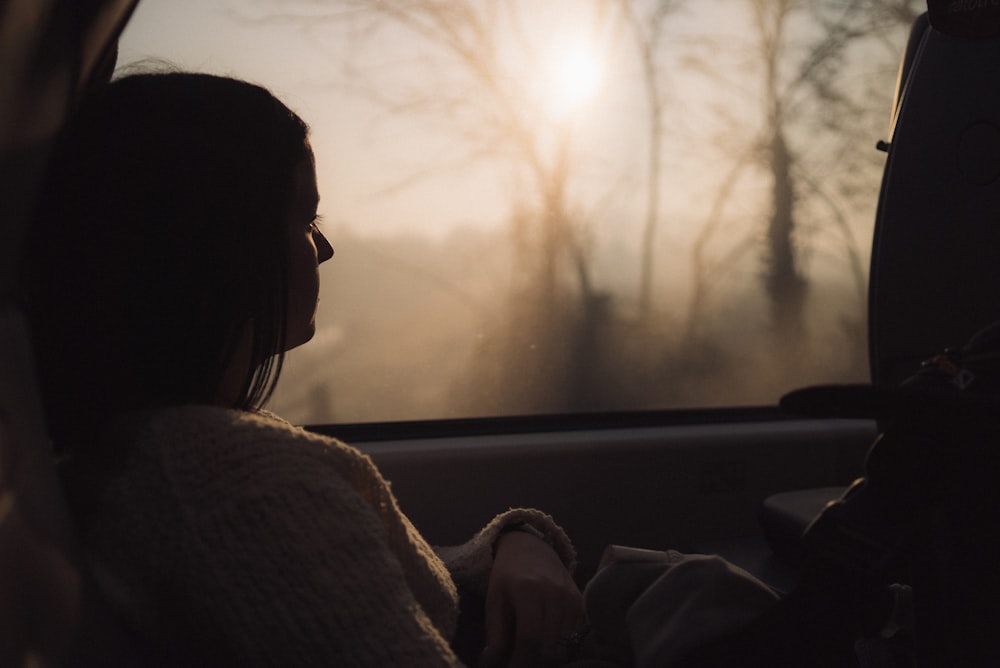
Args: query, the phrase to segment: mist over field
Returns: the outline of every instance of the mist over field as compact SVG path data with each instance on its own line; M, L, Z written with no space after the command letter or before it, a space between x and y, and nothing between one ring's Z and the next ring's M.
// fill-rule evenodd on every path
M400 420L574 411L679 408L773 404L785 390L814 382L865 381L868 372L864 333L865 309L848 281L826 281L811 288L808 345L794 351L775 349L768 325L768 306L759 289L759 267L752 262L732 272L708 322L693 343L685 340L685 321L674 308L690 299L689 287L662 285L655 317L638 320L634 305L607 294L599 320L588 322L581 313L540 319L534 329L524 320L531 296L513 293L517 268L502 230L463 229L440 241L416 237L367 238L344 226L328 229L338 254L322 271L322 293L315 341L289 353L284 376L270 408L298 423ZM615 257L626 268L635 268L625 257Z

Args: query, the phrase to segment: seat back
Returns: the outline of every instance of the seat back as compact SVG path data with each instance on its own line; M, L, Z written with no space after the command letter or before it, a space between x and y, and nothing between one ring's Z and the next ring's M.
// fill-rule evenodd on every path
M1000 7L993 4L929 0L927 13L915 20L900 68L873 242L869 294L869 343L872 381L892 386L913 375L923 361L949 347L961 345L987 324L1000 320L1000 85ZM882 554L876 550L899 543L887 525L874 526L879 518L895 517L885 510L887 500L906 497L908 513L919 506L913 496L932 493L923 485L881 484L893 492L877 497L860 495L861 484L842 496L834 489L787 492L767 499L761 513L764 529L779 556L806 559L802 573L820 572L830 563L862 564ZM964 576L979 577L980 571L957 572L934 562L968 538L962 530L983 513L970 513L944 532L940 512L934 522L920 516L918 525L941 541L938 552L929 548L929 539L920 543L917 555L905 555L918 610L916 631L895 640L917 656L919 665L997 665L966 660L976 653L1000 654L992 636L968 624L953 623L960 606L977 598L961 592ZM862 610L853 600L840 598L835 579L796 589L801 613L841 608L836 622L849 628ZM934 473L954 486L975 489L985 467L973 457L958 457L953 429L948 459L934 460ZM864 485L871 489L873 460L906 478L922 466L913 439L886 464L887 439L882 437L870 451ZM761 634L799 628L798 633L822 635L824 630L789 617L762 621L756 631ZM818 513L823 503L839 497L851 507L851 532L825 534L842 503ZM996 542L991 526L981 522L975 532L976 554L995 564ZM821 548L824 560L816 560L800 539L809 521L819 517L825 523L812 525L808 542ZM878 498L879 504L865 508L857 505L864 499ZM976 580L977 592L987 586ZM990 462L992 448L983 452Z
M971 3L929 2L928 14L915 24L901 69L874 236L869 295L869 340L872 381L892 385L911 375L923 360L948 346L960 345L980 328L1000 318L1000 85L1000 23L996 7L965 8Z
M11 0L0 13L0 157L0 411L0 666L59 665L70 653L81 605L81 582L77 568L74 531L57 480L36 385L30 338L18 301L19 251L51 146L76 101L94 80L105 76L113 57L116 40L137 0Z

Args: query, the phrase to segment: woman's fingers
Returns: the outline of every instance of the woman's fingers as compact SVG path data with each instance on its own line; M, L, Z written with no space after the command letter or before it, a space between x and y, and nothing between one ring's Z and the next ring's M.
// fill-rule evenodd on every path
M480 665L484 667L503 665L518 668L555 665L566 661L573 649L574 634L582 627L583 613L582 597L572 578L550 546L530 534L512 532L502 536L497 545L497 552L487 594L486 623L487 646L482 654Z

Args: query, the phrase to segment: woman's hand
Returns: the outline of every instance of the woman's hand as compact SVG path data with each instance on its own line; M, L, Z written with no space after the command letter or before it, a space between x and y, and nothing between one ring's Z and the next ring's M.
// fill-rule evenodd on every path
M583 601L578 587L554 550L542 540L528 533L511 530L498 538L485 604L486 645L480 658L480 666L487 668L506 665L512 668L557 665L571 659L566 639L578 633L584 625Z

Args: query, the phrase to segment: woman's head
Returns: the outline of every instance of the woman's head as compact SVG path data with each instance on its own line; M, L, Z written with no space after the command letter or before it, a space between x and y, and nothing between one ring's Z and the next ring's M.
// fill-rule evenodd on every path
M244 408L258 407L267 397L276 381L284 350L303 341L287 341L290 297L291 225L317 199L306 124L265 89L233 79L190 73L139 74L118 80L85 104L68 130L53 160L25 258L27 306L36 331L42 379L57 441L60 431L84 426L73 422L104 419L108 411L193 402L225 403ZM230 396L220 397L222 385L232 381L234 360L240 377Z

